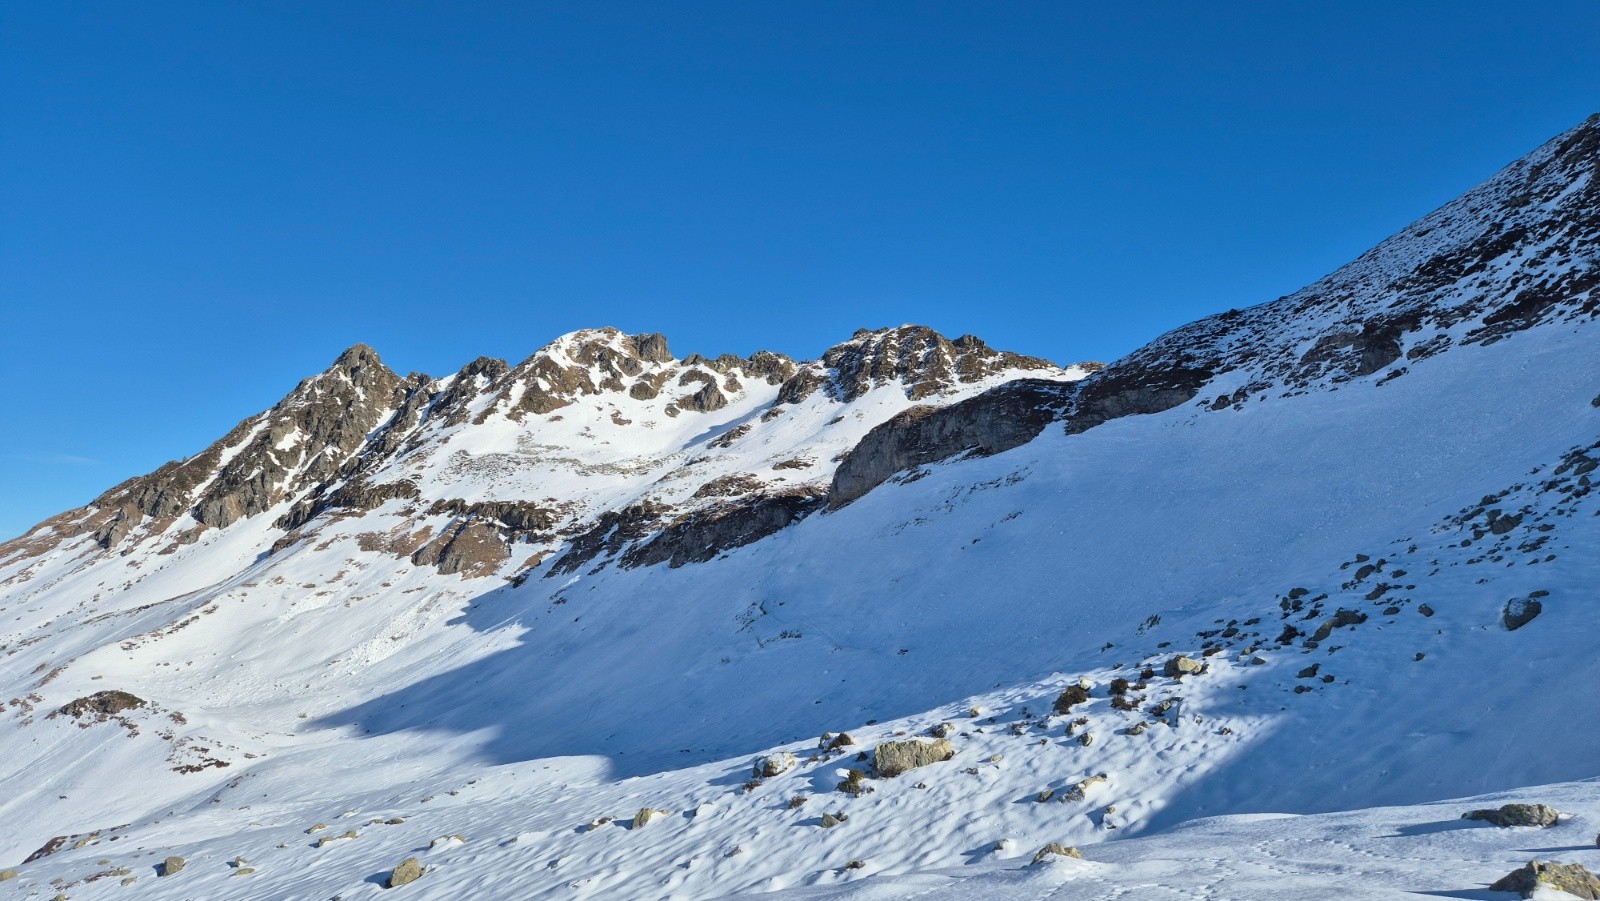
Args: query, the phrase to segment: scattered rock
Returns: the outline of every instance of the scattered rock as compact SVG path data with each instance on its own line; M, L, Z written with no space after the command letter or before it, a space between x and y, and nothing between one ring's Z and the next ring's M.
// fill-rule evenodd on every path
M643 808L636 813L631 822L631 829L640 829L656 818L662 816L669 816L672 812L664 809Z
M1477 809L1462 815L1462 819L1487 821L1498 827L1547 827L1556 825L1561 814L1553 808L1543 804L1533 804L1511 803L1496 809Z
M849 818L844 812L838 813L824 813L821 819L820 824L822 828L828 829L841 824Z
M1316 676L1320 668L1320 663L1314 663L1309 666L1301 670L1297 674L1297 678L1311 678Z
M1509 631L1514 631L1524 626L1542 613L1542 604L1539 600L1525 599L1514 599L1507 603L1503 612L1503 620L1506 627Z
M1062 793L1062 802L1073 802L1085 800L1087 790L1096 785L1105 783L1109 777L1105 772L1085 778L1076 783L1072 788Z
M1052 842L1040 849L1032 859L1035 864L1047 862L1056 857L1076 859L1083 859L1081 853L1074 847Z
M185 867L186 863L185 859L179 856L168 856L162 864L160 875L165 877L174 875Z
M1206 667L1203 663L1183 655L1178 655L1167 661L1163 670L1164 675L1171 678L1181 678L1182 676L1202 673Z
M950 740L941 738L930 742L915 740L896 741L886 742L877 746L873 754L873 763L876 774L881 777L894 777L912 769L951 759L955 755Z
M405 859L393 869L387 881L387 888L395 888L415 881L423 876L426 870L415 856Z
M1313 641L1321 642L1329 638L1335 629L1362 624L1367 621L1367 615L1358 611L1339 608L1334 617L1323 622L1311 637Z
M1061 692L1053 703L1053 712L1059 715L1065 715L1070 713L1073 706L1089 701L1089 692L1084 686L1075 684L1070 686Z
M17 878L19 874L15 869L9 869L0 870L0 882L7 881Z
M867 773L862 770L852 768L847 771L846 779L836 786L836 790L856 796L872 793L875 789L866 781Z
M1077 739L1079 744L1086 747L1091 745L1094 739L1093 734L1089 732L1083 732Z
M787 752L780 752L776 754L766 755L757 758L753 767L753 775L757 778L769 778L777 776L793 768L798 764L798 760L794 754Z
M1419 605L1417 609L1419 613L1425 617L1432 617L1435 612L1428 604L1424 603Z
M845 870L857 870L865 867L864 861L857 859L851 859L845 866Z
M947 738L956 732L956 728L952 723L944 722L930 728L929 734L937 738Z
M1526 898L1531 896L1543 885L1582 899L1600 899L1600 879L1579 864L1566 864L1534 860L1501 878L1489 887L1491 891L1516 892Z

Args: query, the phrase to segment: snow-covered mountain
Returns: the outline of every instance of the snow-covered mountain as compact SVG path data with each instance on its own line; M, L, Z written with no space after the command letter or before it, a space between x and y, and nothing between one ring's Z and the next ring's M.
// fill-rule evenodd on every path
M711 897L782 890L804 895L1365 897L1477 891L1541 849L1600 868L1599 724L1590 687L1600 678L1600 508L1591 492L1600 457L1600 116L1595 116L1302 292L1179 328L1114 364L1061 366L913 326L861 332L809 363L774 355L675 358L664 337L600 329L565 335L517 365L480 358L447 378L396 374L361 345L196 456L132 480L0 547L0 857L20 864L0 892L77 898L558 897ZM1456 829L1464 795L1549 802L1578 815L1557 840L1486 826ZM891 778L877 744L946 739L955 756ZM1076 845L1088 860L1031 865L1047 842ZM411 856L425 869L418 881L387 890L391 870Z

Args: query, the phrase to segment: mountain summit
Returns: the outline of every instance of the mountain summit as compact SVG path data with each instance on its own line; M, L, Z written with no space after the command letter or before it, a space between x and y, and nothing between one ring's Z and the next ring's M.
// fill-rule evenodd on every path
M598 328L561 336L517 364L481 357L450 376L398 375L361 344L196 455L127 482L0 547L0 780L1 851L20 890L85 898L366 897L398 884L421 897L707 897L785 891L807 896L1096 897L1136 891L1251 897L1450 893L1491 884L1535 854L1579 857L1589 844L1459 819L1510 802L1548 804L1556 824L1600 819L1599 725L1584 707L1600 668L1593 593L1600 528L1594 481L1600 462L1600 116L1594 116L1301 292L1190 323L1111 363L1063 366L914 326L860 331L811 362L769 354L676 357L665 336Z

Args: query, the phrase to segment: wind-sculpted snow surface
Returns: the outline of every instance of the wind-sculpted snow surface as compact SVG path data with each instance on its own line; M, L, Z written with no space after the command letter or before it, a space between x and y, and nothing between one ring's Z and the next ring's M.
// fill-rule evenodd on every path
M765 356L676 359L661 337L599 330L566 336L517 366L480 359L450 378L398 377L358 349L201 455L120 487L0 548L1 864L18 864L0 890L70 898L545 897L710 897L783 891L802 897L1388 896L1411 891L1471 897L1533 856L1600 867L1594 758L1600 724L1584 706L1600 672L1593 586L1600 583L1600 329L1595 320L1594 119L1325 280L1291 297L1182 328L1112 366L1061 368L913 327L861 333L812 364ZM1509 801L1549 804L1569 816L1540 833L1459 820L1460 813ZM879 779L873 749L905 740L949 741L953 756ZM412 883L383 888L407 858ZM1082 852L1033 860L1051 842Z

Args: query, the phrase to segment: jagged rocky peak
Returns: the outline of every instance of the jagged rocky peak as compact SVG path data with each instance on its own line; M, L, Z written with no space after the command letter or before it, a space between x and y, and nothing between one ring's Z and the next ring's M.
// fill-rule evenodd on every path
M373 349L359 343L342 353L326 371L305 380L270 410L246 419L201 453L182 461L169 462L153 472L118 485L83 508L50 521L57 537L91 533L103 548L113 548L140 529L145 536L161 535L188 517L191 521L176 540L190 540L205 528L222 527L263 512L341 474L368 438L403 402L416 381L403 379L386 367Z
M858 330L850 340L828 349L819 361L808 363L781 387L779 403L797 403L821 389L840 402L852 402L874 389L896 382L902 384L908 398L918 401L950 390L959 385L978 382L1007 371L1061 372L1060 368L1045 360L993 349L973 335L964 335L952 341L932 329L914 324L894 328Z
M563 335L516 366L495 374L481 393L491 399L479 409L475 421L480 422L497 411L518 422L529 416L550 414L585 396L616 392L644 402L661 397L672 416L685 409L703 412L722 408L728 401L727 395L743 390L744 380L755 378L776 386L796 371L792 359L763 350L745 359L729 354L710 359L694 354L682 360L675 359L664 336L656 333L629 335L613 327L582 330Z

